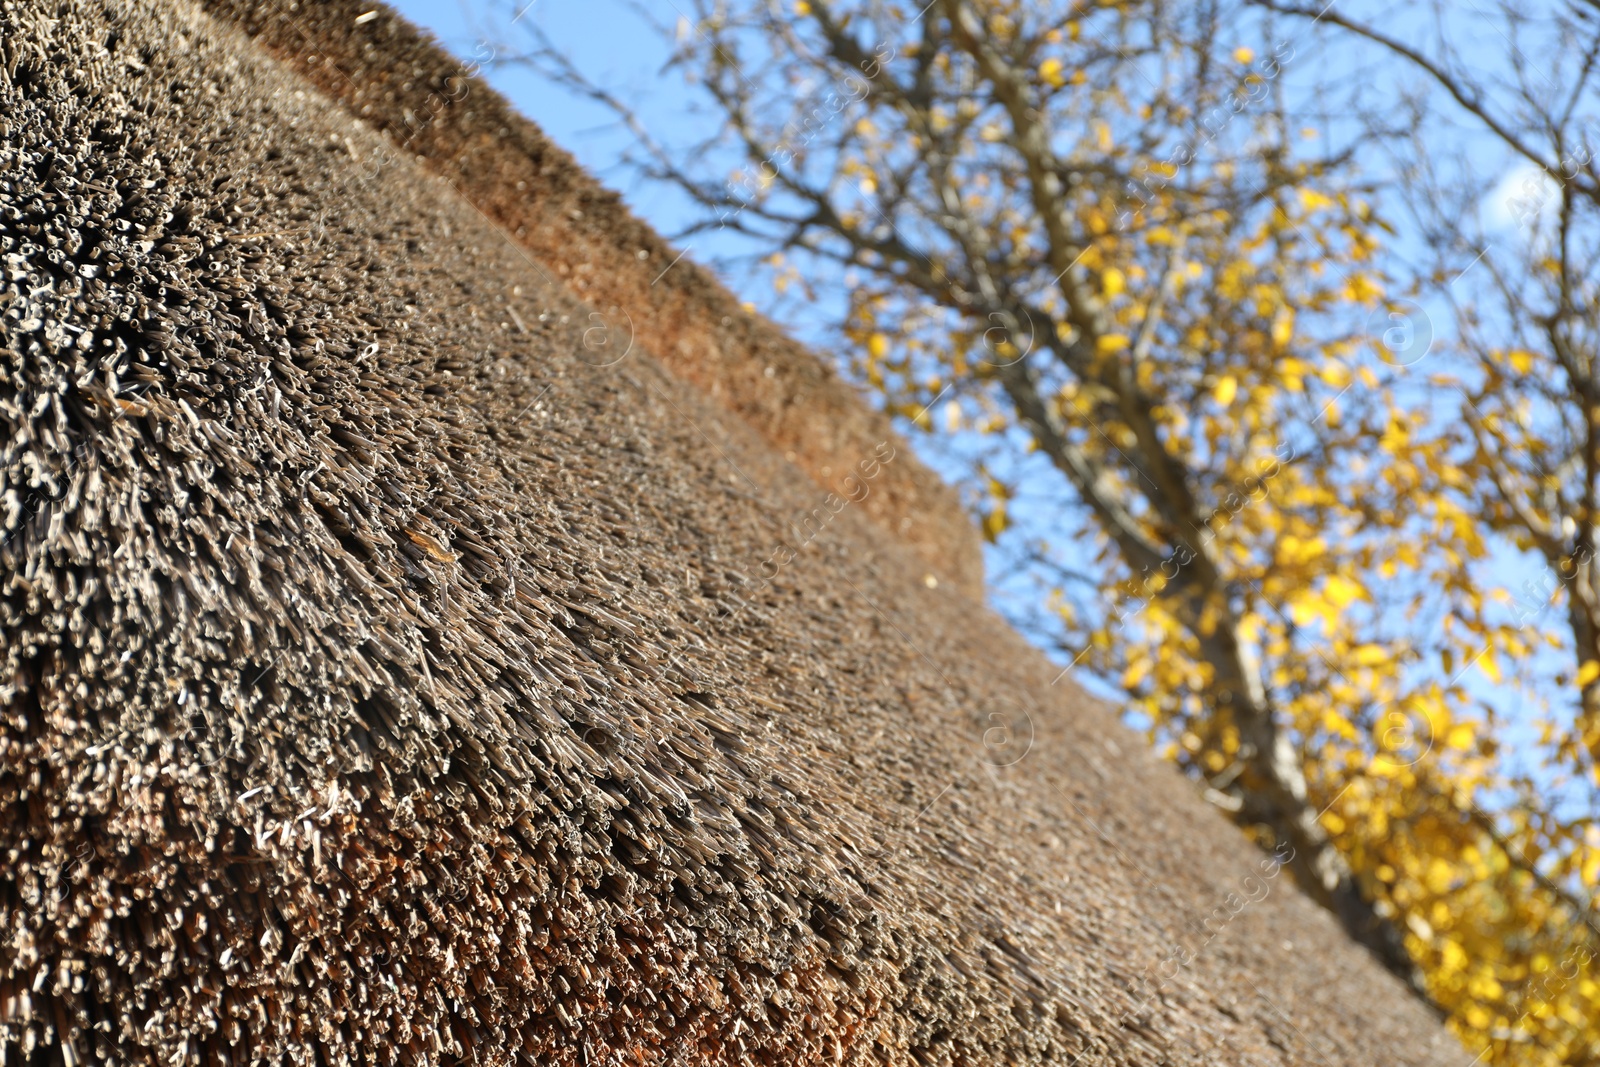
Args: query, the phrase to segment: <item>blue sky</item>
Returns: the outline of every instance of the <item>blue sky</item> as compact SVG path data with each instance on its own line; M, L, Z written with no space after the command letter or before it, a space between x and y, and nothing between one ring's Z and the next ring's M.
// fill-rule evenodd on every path
M392 5L415 23L429 29L456 55L469 56L481 41L503 51L507 39L500 32L514 19L535 22L590 76L636 106L648 126L669 140L691 137L699 128L687 109L691 96L677 72L660 72L669 55L663 41L635 10L617 0L497 0L391 0ZM628 182L617 161L632 139L602 106L560 91L525 69L497 65L482 72L489 82L605 183L623 192L634 210L665 234L686 224L689 217L684 204L657 188ZM674 24L680 15L669 0L659 0L662 20ZM528 43L514 29L508 43L514 48Z

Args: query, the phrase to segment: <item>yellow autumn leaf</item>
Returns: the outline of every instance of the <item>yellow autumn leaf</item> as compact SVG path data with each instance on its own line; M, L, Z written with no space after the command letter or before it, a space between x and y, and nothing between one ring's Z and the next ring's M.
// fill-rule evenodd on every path
M1322 600L1312 595L1301 595L1293 600L1290 605L1290 616L1297 626L1306 627L1321 617L1326 606Z
M1039 66L1039 73L1042 79L1054 87L1058 88L1066 84L1066 79L1063 74L1064 65L1059 58L1051 58L1046 60Z
M1225 406L1230 405L1237 393L1238 383L1236 378L1229 374L1218 379L1213 391L1214 398L1218 404Z
M1357 666L1368 667L1380 665L1387 662L1390 658L1389 651L1380 645L1368 643L1357 647L1352 653L1352 657Z
M1600 661L1588 660L1580 668L1576 677L1576 685L1580 688L1586 687L1600 677Z
M1120 294L1125 290L1126 278L1122 271L1114 267L1109 267L1102 274L1102 287L1106 297L1111 298Z
M1249 64L1254 58L1255 54L1254 50L1248 47L1241 46L1235 49L1233 53L1233 57L1235 61L1241 64Z
M981 527L981 531L986 541L992 544L1010 525L1004 508L998 508L983 516Z
M1281 308L1274 317L1271 333L1274 343L1281 347L1288 345L1293 336L1294 318L1294 312L1288 308Z
M1364 587L1357 582L1339 575L1333 575L1328 578L1325 584L1323 594L1328 601L1337 607L1342 608L1359 598L1365 597Z
M1357 273L1349 277L1343 294L1350 302L1358 304L1367 304L1383 296L1383 290L1364 274Z
M1313 189L1302 187L1299 191L1299 197L1303 208L1308 213L1322 208L1334 206L1335 201L1321 192Z

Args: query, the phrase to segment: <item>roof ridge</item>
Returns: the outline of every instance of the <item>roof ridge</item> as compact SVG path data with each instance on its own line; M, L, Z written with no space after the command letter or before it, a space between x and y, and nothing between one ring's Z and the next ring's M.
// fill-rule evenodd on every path
M235 24L353 115L373 126L445 180L535 259L554 269L563 285L596 310L595 342L613 348L646 337L655 342L650 351L669 369L739 416L825 490L845 492L844 479L886 439L899 440L887 415L873 408L821 358L764 317L748 310L710 272L686 259L558 145L476 74L389 6L364 0L333 0L312 6L289 0L201 0L202 8ZM869 518L918 555L934 574L977 600L983 595L981 543L954 490L907 452L860 503Z

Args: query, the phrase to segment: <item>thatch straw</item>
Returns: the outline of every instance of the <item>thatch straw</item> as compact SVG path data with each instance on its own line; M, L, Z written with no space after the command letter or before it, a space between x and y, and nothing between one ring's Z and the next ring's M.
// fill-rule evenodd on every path
M0 1058L25 1063L1224 1063L1465 1061L1429 1017L1178 779L995 619L926 572L959 538L926 536L909 550L886 531L937 502L908 454L883 468L883 492L842 508L774 573L763 565L823 499L821 456L865 461L877 445L866 413L796 466L774 442L847 402L818 384L819 414L758 427L752 400L717 399L652 336L666 312L634 306L637 351L613 366L595 358L584 291L416 158L248 38L291 6L268 5L236 25L183 0L128 6L0 1L0 850ZM372 46L374 66L344 72L407 92L381 57L417 64L417 81L438 77L448 61L382 10L317 55L331 67ZM551 172L581 186L565 156L548 156ZM729 314L731 338L767 329ZM504 106L475 85L472 108Z

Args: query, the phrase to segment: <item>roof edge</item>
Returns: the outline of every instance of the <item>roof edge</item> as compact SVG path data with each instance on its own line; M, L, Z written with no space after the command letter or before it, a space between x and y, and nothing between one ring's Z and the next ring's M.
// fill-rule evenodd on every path
M451 185L529 255L531 266L549 274L596 311L596 361L622 358L635 343L750 425L824 490L853 496L844 480L885 441L900 442L887 415L874 409L818 356L764 317L746 310L725 286L670 245L485 81L389 6L369 0L332 0L312 5L289 0L200 0L205 9L239 28L354 116L387 134L389 139ZM876 473L861 507L879 527L916 553L935 576L978 600L984 594L981 543L954 490L907 451L904 459ZM374 175L386 161L364 162Z

